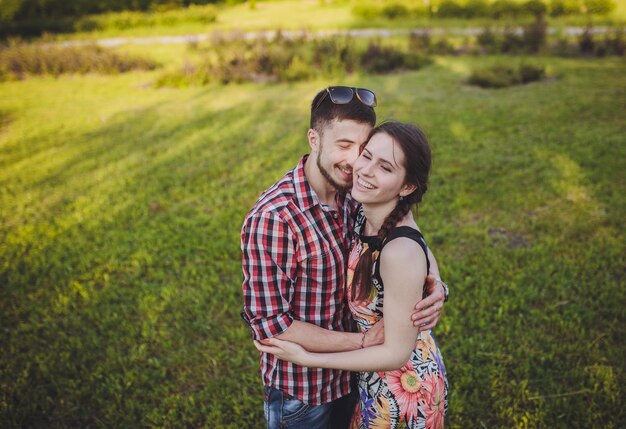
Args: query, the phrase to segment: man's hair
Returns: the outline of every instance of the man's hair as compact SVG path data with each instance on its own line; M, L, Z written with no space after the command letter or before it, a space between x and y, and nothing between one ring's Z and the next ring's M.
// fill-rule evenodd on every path
M374 109L363 104L355 95L349 103L345 104L336 104L332 102L326 88L317 94L314 98L311 105L310 128L314 129L321 134L324 127L328 125L333 119L342 120L352 120L361 123L365 123L374 126L376 122L376 115ZM325 98L320 103L321 97Z

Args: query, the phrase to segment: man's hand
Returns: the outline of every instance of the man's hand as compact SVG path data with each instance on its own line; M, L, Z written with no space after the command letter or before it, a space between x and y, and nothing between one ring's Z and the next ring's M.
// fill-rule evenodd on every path
M367 347L384 344L384 319L381 319L376 323L365 333L365 337L363 343L363 347Z
M411 317L413 321L414 326L419 327L420 331L426 331L431 329L436 326L441 317L445 296L445 292L443 286L436 282L435 276L427 275L424 289L427 295L415 305L415 311Z

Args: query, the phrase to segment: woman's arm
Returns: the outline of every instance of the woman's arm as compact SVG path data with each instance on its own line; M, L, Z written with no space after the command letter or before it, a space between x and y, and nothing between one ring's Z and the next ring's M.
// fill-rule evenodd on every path
M385 338L384 344L352 351L333 353L316 353L308 352L297 344L273 338L262 342L254 342L259 351L275 354L279 359L288 360L303 366L340 369L355 371L378 371L398 369L406 363L415 347L416 340L419 330L414 327L410 318L415 304L422 297L422 288L415 285L422 284L426 276L426 259L422 248L413 240L406 238L399 238L386 245L381 255L381 275L385 288L384 305L383 309Z

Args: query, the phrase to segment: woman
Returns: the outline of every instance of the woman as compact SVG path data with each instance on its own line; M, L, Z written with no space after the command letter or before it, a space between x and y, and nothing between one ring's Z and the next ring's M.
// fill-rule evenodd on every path
M423 284L429 268L425 242L411 213L412 205L419 203L426 190L431 161L430 148L424 135L416 126L395 122L387 122L373 129L364 148L353 167L354 174L352 196L363 205L355 226L356 237L352 244L348 266L348 295L352 314L363 334L384 316L384 344L347 352L327 353L313 353L292 342L272 338L255 344L258 350L304 366L359 371L360 409L354 416L353 427L364 428L377 427L406 428L442 428L447 404L447 382L442 358L430 332L420 332L410 321L414 303L422 298L423 291L415 284Z

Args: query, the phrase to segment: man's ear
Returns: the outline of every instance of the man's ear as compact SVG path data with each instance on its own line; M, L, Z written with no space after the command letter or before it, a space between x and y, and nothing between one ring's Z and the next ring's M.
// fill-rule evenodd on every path
M307 137L311 150L311 152L318 152L320 143L320 137L319 133L313 128L309 129L307 133Z
M414 184L406 183L402 188L399 194L401 197L405 197L409 195L414 192L417 188L418 187Z

